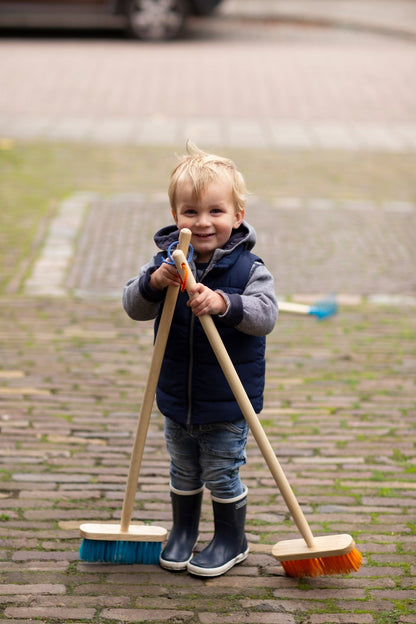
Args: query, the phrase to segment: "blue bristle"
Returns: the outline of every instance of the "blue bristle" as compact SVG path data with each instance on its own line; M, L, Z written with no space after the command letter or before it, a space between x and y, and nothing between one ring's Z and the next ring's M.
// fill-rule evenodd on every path
M79 551L80 559L89 562L99 562L125 564L144 564L153 565L158 564L162 546L161 542L119 541L99 540L83 539Z
M338 309L337 303L334 297L331 297L324 300L320 301L314 306L310 306L309 314L316 316L320 320L324 319L337 313Z

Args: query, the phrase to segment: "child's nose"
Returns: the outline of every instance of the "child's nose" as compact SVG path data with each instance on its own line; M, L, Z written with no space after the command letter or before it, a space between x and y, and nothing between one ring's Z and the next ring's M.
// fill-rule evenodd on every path
M197 224L201 226L208 225L209 223L209 215L204 213L200 213L198 216L197 220Z

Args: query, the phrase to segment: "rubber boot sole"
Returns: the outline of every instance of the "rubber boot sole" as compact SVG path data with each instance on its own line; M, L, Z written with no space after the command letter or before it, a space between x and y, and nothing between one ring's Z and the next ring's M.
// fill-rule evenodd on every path
M223 574L236 565L244 561L247 557L249 553L249 547L246 550L227 562L220 566L213 568L206 568L200 567L191 563L188 563L187 568L188 572L193 575L203 577L214 577L219 576Z
M187 570L188 565L191 560L193 556L193 550L194 550L198 540L197 539L194 545L190 556L187 560L183 561L172 561L163 559L161 555L159 559L159 564L161 567L170 571L182 571Z

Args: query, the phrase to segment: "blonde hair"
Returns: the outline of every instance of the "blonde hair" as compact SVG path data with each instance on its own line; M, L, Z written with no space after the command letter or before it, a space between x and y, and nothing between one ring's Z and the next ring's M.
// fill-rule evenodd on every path
M179 163L172 172L168 192L169 198L172 211L176 214L176 193L178 185L185 180L192 182L194 198L198 199L206 188L208 184L222 177L228 178L231 183L232 189L232 193L236 214L245 209L247 191L244 179L242 175L237 169L233 161L227 158L204 152L188 140L186 144L186 148L187 154L182 157Z

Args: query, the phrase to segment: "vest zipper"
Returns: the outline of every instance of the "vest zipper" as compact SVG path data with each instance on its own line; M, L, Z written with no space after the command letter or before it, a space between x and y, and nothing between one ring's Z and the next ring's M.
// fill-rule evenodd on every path
M192 421L192 380L193 364L194 334L195 315L191 312L190 331L189 354L188 383L188 387L187 389L188 395L188 407L187 422L187 426L190 426ZM206 268L202 275L198 276L197 272L195 267L195 278L197 282L202 282L205 277L209 271L210 264Z
M192 408L192 382L193 360L193 356L194 334L194 325L195 317L193 313L192 314L190 324L190 331L189 354L188 382L188 386L187 390L188 394L188 407L187 422L187 426L191 426Z

